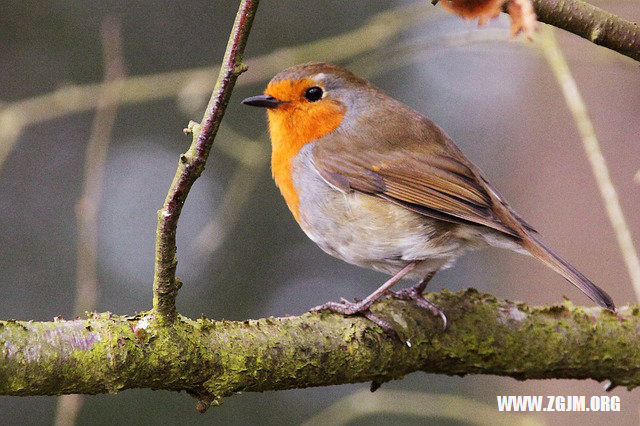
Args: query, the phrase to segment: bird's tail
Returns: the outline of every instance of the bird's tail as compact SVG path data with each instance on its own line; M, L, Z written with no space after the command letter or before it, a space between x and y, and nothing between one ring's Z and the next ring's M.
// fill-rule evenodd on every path
M527 232L527 237L522 240L522 246L533 256L557 272L579 289L592 300L601 306L611 311L615 311L615 306L610 296L603 290L594 284L581 273L547 247L533 235Z

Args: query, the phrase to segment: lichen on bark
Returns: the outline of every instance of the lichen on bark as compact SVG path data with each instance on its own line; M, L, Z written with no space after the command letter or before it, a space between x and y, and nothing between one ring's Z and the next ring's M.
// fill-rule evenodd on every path
M535 308L469 290L464 292L431 294L431 298L444 309L450 320L450 327L444 332L437 319L407 302L386 299L372 307L376 312L394 323L400 336L389 335L362 318L318 313L289 317L242 321L215 321L204 318L193 320L180 316L171 327L164 326L151 312L128 317L97 313L84 320L45 322L0 321L0 395L54 395L68 393L112 393L131 388L185 390L201 398L223 398L241 391L261 391L373 381L380 383L400 378L414 371L452 375L493 374L523 379L562 378L606 380L631 389L640 384L639 311L637 307L623 307L617 315L599 309L574 306L569 301L557 306Z

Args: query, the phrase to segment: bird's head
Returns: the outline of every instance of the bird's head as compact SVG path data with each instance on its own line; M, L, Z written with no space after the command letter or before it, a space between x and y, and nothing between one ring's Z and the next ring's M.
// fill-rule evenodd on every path
M326 63L309 63L288 68L276 75L270 82L262 95L251 97L243 100L242 104L267 108L270 134L274 149L283 148L298 150L302 146L335 130L342 124L345 117L353 115L359 107L358 98L372 90L372 85L345 69L335 65Z

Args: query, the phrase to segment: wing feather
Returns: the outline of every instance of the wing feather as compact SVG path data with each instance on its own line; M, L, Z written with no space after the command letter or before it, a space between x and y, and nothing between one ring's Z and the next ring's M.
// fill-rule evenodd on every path
M377 147L362 141L355 140L355 149L345 152L342 135L327 135L313 147L314 166L325 180L344 191L358 191L383 198L423 215L454 223L483 225L516 238L522 238L516 228L522 226L530 231L534 230L514 213L494 189L489 186L479 170L468 161L439 128L427 121L424 137L432 137L435 143L406 142L407 139L389 140ZM501 208L495 208L497 202Z

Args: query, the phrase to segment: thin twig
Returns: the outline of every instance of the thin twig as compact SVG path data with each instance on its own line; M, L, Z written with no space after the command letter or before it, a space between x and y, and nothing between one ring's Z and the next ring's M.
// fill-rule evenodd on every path
M609 171L586 106L553 31L552 27L545 27L538 39L544 55L550 66L562 90L566 103L572 114L582 140L585 151L594 175L605 207L630 277L636 297L640 300L640 260L621 206L617 192L610 176Z
M97 248L98 242L97 215L101 197L106 155L116 117L118 90L108 90L104 87L99 96L90 136L85 155L84 182L82 194L76 206L77 227L78 231L76 285L76 296L74 306L74 315L82 316L85 312L95 310L99 289L97 270ZM105 18L102 24L102 38L104 65L104 81L122 85L122 80L125 76L122 47L121 24L117 19ZM83 395L71 394L58 398L54 425L59 426L69 426L74 425L83 402Z
M237 78L247 67L242 61L245 48L252 23L260 0L242 0L236 17L216 84L200 125L193 122L190 128L193 134L192 144L187 152L180 157L176 173L162 208L158 212L158 223L156 231L156 242L153 286L154 290L153 307L162 319L169 323L174 321L176 317L175 299L181 284L175 275L177 266L176 251L176 229L182 207L195 180L201 175Z

